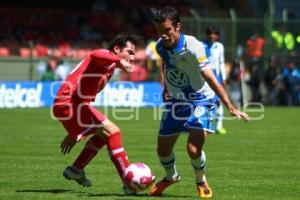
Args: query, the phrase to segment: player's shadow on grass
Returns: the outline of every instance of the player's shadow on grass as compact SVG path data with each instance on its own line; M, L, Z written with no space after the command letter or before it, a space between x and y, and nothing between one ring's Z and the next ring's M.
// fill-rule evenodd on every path
M22 189L18 190L15 190L15 192L24 193L50 193L55 194L66 193L70 193L74 194L78 196L99 197L120 197L121 200L137 198L142 197L155 198L157 197L148 196L150 195L144 193L144 194L131 195L127 195L119 193L99 193L97 194L80 192L72 190L60 189ZM161 196L164 198L170 198L168 199L177 198L190 198L194 196L178 195L166 195L168 194Z
M85 195L79 195L81 196L98 197L113 197L111 196L118 197L124 197L119 199L125 200L124 199L130 199L142 197L154 198L158 198L156 197L150 196L147 194L128 195L117 193L101 193L95 194L89 193ZM178 198L190 198L194 196L178 195L164 195L161 197L166 198L171 198L169 199ZM115 200L117 200L116 198Z
M19 190L16 190L16 192L25 193L50 193L57 194L62 193L73 192L73 190L57 189L23 189Z

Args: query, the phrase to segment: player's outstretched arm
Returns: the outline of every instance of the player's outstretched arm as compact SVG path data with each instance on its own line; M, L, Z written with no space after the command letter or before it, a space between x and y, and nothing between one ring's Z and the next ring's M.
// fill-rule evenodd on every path
M90 58L96 60L101 60L102 62L107 61L105 62L114 63L112 62L118 63L120 62L120 58L115 55L109 51L107 50L101 49L99 50L95 50L90 53Z
M206 69L201 72L202 77L203 77L206 81L209 85L220 98L232 116L234 116L240 119L243 119L245 123L246 122L249 121L249 117L247 113L239 111L234 107L229 98L223 87L219 84L212 70L210 69Z

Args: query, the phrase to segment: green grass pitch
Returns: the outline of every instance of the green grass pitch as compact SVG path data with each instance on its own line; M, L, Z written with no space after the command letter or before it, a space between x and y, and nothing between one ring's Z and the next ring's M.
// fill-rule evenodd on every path
M49 109L0 109L0 200L16 200L23 199L30 200L77 199L81 200L108 199L197 199L194 177L186 151L186 134L181 135L177 143L175 150L177 158L177 166L182 178L181 182L169 188L162 198L156 198L148 197L146 192L142 193L138 197L125 196L121 189L121 183L107 153L106 148L102 150L86 169L86 173L93 183L93 187L87 188L80 187L74 182L65 180L62 175L63 169L74 160L85 143L78 144L69 155L65 156L60 153L59 146L65 132L62 125L50 118ZM241 200L300 200L300 108L277 108L266 108L263 119L245 124L237 120L224 121L229 134L223 136L213 135L209 137L204 147L208 160L208 166L207 177L213 190L213 199L228 200L236 199ZM124 145L127 151L131 162L143 162L147 164L158 178L163 176L163 170L160 166L155 152L156 146L156 138L159 121L157 116L152 109L134 110L134 115L123 110L113 113L109 109L109 118L121 127L123 134ZM116 117L135 117L131 120L115 120Z

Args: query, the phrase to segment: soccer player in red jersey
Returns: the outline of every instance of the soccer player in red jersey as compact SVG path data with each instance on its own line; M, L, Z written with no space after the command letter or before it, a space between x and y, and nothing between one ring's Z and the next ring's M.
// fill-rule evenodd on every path
M124 34L119 34L114 38L109 47L109 50L104 49L100 49L92 51L89 56L83 59L78 65L67 77L65 81L60 88L54 100L53 111L54 116L62 123L68 134L61 143L60 147L63 154L69 153L76 143L83 140L88 136L92 134L85 146L72 165L67 167L63 172L63 176L67 179L74 180L79 184L85 186L91 186L91 181L85 177L84 169L102 147L106 145L110 156L124 184L122 177L125 169L130 164L128 160L127 155L122 144L122 138L120 128L112 122L105 116L95 108L90 105L90 102L94 101L97 93L102 90L111 77L117 66L127 72L131 72L134 66L130 63L134 60L135 48L137 41L135 37ZM123 190L128 192L127 187L124 185Z

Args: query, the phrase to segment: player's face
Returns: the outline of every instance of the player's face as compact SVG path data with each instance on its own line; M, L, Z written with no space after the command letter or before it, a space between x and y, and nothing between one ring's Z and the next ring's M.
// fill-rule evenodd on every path
M175 47L179 40L180 36L180 30L181 26L178 22L175 26L173 25L171 20L167 19L166 20L160 23L158 23L155 25L157 32L163 43L166 48L171 48Z
M122 50L119 46L115 46L114 50L117 55L118 56L122 59L126 60L128 62L132 62L134 60L135 52L136 52L135 45L129 41L128 42L127 40L126 45Z
M210 33L212 34L208 35L208 40L213 43L214 42L218 41L219 37L218 34L214 33Z

